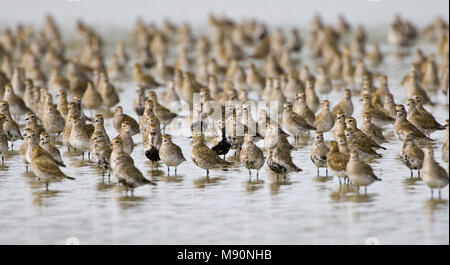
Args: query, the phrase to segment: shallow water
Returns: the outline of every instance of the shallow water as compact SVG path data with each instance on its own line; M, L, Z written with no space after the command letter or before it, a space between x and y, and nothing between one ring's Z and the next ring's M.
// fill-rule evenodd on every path
M213 170L207 179L205 171L194 165L190 158L191 142L187 135L174 137L172 141L181 146L187 161L178 168L178 176L167 176L166 168L153 169L143 153L140 134L134 137L137 145L132 155L138 168L149 178L158 183L156 187L146 186L135 189L135 197L126 197L112 175L110 182L102 177L96 169L77 155L62 148L67 166L63 171L77 180L51 184L49 193L37 183L31 172L25 172L25 167L18 155L18 141L7 157L6 166L0 168L0 244L64 244L68 237L75 237L83 244L271 244L362 244L375 241L384 244L449 244L449 222L448 187L442 191L442 200L431 199L429 190L421 180L411 180L409 170L397 159L402 143L392 135L392 127L385 132L390 136L387 151L381 151L382 157L371 164L377 174L383 181L369 186L367 194L357 194L353 187L339 186L337 178L324 176L324 171L317 178L316 169L309 157L311 140L304 146L293 152L293 161L304 171L290 174L287 178L277 181L276 176L264 165L258 179L249 180L247 170L237 163L226 170ZM397 103L406 103L403 89L399 86L400 78L408 72L411 56L400 60L390 55L379 69L388 75L390 87ZM125 107L125 112L136 117L132 107L135 87L131 81L115 82L118 87L122 88L120 104ZM446 98L439 96L439 104L433 108L429 108L441 123L448 118L448 105L444 105ZM431 137L437 140L436 159L441 162L441 148L444 136L444 132L436 132ZM355 116L361 124L359 97L354 96ZM341 97L341 91L336 91L328 96L333 106ZM105 123L110 137L117 135L110 118ZM436 49L428 43L424 41L418 45L428 53ZM302 54L302 62L309 64L305 50ZM327 141L333 139L330 132L324 135ZM383 46L384 51L389 51L389 47ZM229 154L228 160L236 160ZM169 128L167 133L176 133Z

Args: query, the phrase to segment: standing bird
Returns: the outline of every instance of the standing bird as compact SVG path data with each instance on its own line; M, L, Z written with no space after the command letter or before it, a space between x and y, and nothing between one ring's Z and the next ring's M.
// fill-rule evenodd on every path
M445 127L438 123L434 117L430 113L426 112L422 112L417 109L415 100L413 99L408 99L407 104L408 109L407 116L408 121L409 121L418 129L424 134L426 135L430 135L432 133L437 130L443 130L446 128Z
M177 167L186 160L184 156L183 155L181 148L177 145L173 143L170 135L164 134L166 135L162 135L162 142L161 146L159 150L159 156L160 158L164 163L167 167L168 171L168 176L170 172L170 166L175 167L175 176L177 173Z
M322 132L326 132L332 129L334 125L335 121L335 117L333 115L330 110L330 102L327 100L323 100L321 103L321 109L319 113L316 117L314 124L314 126L318 131Z
M329 168L334 175L338 177L339 181L340 185L341 183L341 178L344 178L344 182L347 177L346 168L346 167L349 160L349 155L345 153L340 152L338 144L336 141L331 141L330 144L330 149L328 154L327 155L327 168Z
M414 137L410 131L405 137L403 140L403 143L402 148L400 152L400 156L401 160L410 170L411 174L411 179L413 176L413 170L417 170L419 179L420 177L420 171L422 167L424 157L424 153L421 149L421 148L416 145L414 141Z
M136 120L131 117L128 115L123 113L123 109L121 106L117 106L115 109L114 115L113 118L113 125L117 132L120 132L122 122L127 121L129 122L132 129L132 135L135 135L139 133L139 125Z
M384 150L386 150L386 148L379 145L361 130L358 127L357 129L357 124L356 119L352 117L349 117L345 119L347 129L348 128L350 128L354 131L355 137L359 140L357 141L361 141L365 143L372 148L380 148Z
M8 140L6 134L3 133L3 125L6 119L4 115L2 114L0 114L0 153L2 161L2 165L4 165L5 157L6 153L8 150Z
M129 155L131 155L132 152L134 148L134 142L132 136L132 129L129 122L127 121L123 121L121 127L122 127L120 132L118 136L115 137L122 139L123 149L123 151Z
M63 116L59 113L56 106L50 103L46 103L43 110L42 121L43 125L46 131L51 134L60 134L64 128L65 126L65 120Z
M145 98L146 100L145 93L145 87L141 86L138 86L137 90L136 88L137 96L134 102L134 109L137 115L141 116L144 114L145 106Z
M364 160L369 159L376 157L381 158L382 156L372 149L370 145L362 139L358 137L355 135L355 131L351 128L346 128L344 132L345 132L345 137L347 141L348 147L351 151L358 153L360 158Z
M133 66L133 78L135 82L138 86L142 86L146 88L153 88L161 86L161 84L156 81L151 75L147 74L144 73L140 64L136 63Z
M28 142L27 158L31 165L31 168L33 172L39 180L45 182L46 186L46 190L48 190L49 183L59 181L66 178L73 180L75 179L66 175L59 169L60 163L55 160L50 154L42 149L38 144L38 137L36 137L35 133L32 133L28 135L27 134Z
M368 136L376 143L380 145L387 142L386 138L384 136L381 128L375 125L371 122L371 117L370 113L363 113L362 115L362 119L363 121L361 127L361 131L365 133Z
M405 135L409 133L413 135L415 140L420 140L433 141L433 140L425 135L417 128L410 122L407 119L407 114L403 105L397 105L396 109L397 113L394 126L394 133L400 140L404 139Z
M198 136L193 136L193 145L191 155L192 160L195 164L201 168L206 170L207 176L208 178L210 169L215 169L232 164L227 161L222 159L212 150L206 146L203 142L203 134Z
M367 186L371 184L376 181L382 181L374 173L370 165L366 164L365 162L361 161L357 152L352 151L350 154L350 158L347 164L346 169L347 175L349 179L353 185L357 186L358 192L360 186L365 186L365 193L367 193Z
M310 130L315 130L316 128L308 124L308 122L297 114L292 111L292 104L289 102L285 102L283 106L284 108L282 117L282 121L283 127L287 129L287 131L288 131L294 135L295 142L297 142L298 138Z
M369 94L365 94L362 99L363 103L362 112L366 112L370 113L372 118L372 122L376 125L381 127L387 125L387 124L391 124L395 122L395 118L391 117L381 109L372 105L372 98Z
M12 86L8 84L5 87L4 97L3 100L8 102L11 114L14 116L19 117L31 111L26 105L22 98L15 94Z
M249 172L249 176L251 177L251 171L252 169L257 171L256 175L258 179L259 171L264 164L264 156L262 150L258 147L256 146L252 140L252 136L246 133L244 137L244 144L242 145L242 149L240 153L240 162L247 168Z
M340 113L344 113L346 117L351 117L351 116L353 113L354 107L351 99L352 97L351 90L349 89L345 89L344 91L344 95L342 99L338 104L333 107L332 112L332 113L335 118L337 114Z
M220 129L221 133L221 139L216 145L211 148L214 152L220 156L221 155L223 155L223 159L225 160L225 157L231 148L231 145L227 138L226 133L225 124L223 120L223 119L218 121L218 129Z
M165 127L171 123L174 118L178 116L177 114L170 112L171 111L160 104L159 104L156 93L153 91L149 91L148 95L151 100L153 101L153 112L156 116L163 126L163 130L165 131Z
M287 152L282 148L280 140L277 145L269 150L268 153L267 162L266 162L270 169L276 173L277 175L277 179L278 181L278 176L279 174L283 174L285 179L287 173L294 172L299 172L303 170L299 168L293 163L292 158L290 152Z
M69 142L72 147L82 152L82 159L84 159L84 152L88 150L88 159L90 159L90 140L91 136L94 131L93 127L86 124L79 118L74 118L72 121L72 125L69 138Z
M305 93L301 92L298 92L296 96L295 102L292 110L302 118L307 121L309 125L313 126L315 119L315 115L313 111L309 109L309 108L306 103L306 97Z
M143 139L144 151L145 156L154 164L159 161L161 160L159 155L159 151L162 143L162 137L160 129L157 127L151 125L147 127L145 133L144 131L145 138Z
M422 179L431 189L431 195L433 198L433 189L439 189L439 199L441 196L441 189L447 186L449 182L449 176L445 169L438 164L434 159L433 148L429 146L425 148L424 154L424 159L421 171L422 173Z
M10 112L8 102L4 101L0 101L0 113L4 115L5 119L4 123L3 124L3 131L6 135L9 141L11 141L11 149L13 149L14 141L23 139L23 137L20 131L19 126L13 119Z
M312 161L315 165L317 169L317 176L319 176L319 169L322 168L326 168L326 176L328 176L327 157L329 150L329 149L324 142L323 132L315 132L314 141L311 148L310 153L310 157Z
M114 162L116 165L112 173L117 177L119 183L125 187L126 191L126 196L130 188L132 196L134 196L134 189L140 186L145 185L151 185L155 186L158 185L154 182L145 178L140 170L135 167L134 165L127 162L128 161L127 156L119 156L115 158Z
M50 136L48 133L44 132L40 134L40 140L39 145L46 151L58 162L62 164L64 164L60 153L58 148L55 147L51 142Z

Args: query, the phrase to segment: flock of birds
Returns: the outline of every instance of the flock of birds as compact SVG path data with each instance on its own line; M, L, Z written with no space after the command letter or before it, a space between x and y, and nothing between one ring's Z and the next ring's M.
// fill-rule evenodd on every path
M126 47L124 40L119 42L106 66L103 39L95 30L81 21L77 22L77 32L83 41L78 53L69 59L59 28L51 16L46 17L44 25L38 31L29 26L18 25L15 29L6 28L0 36L0 155L4 166L5 156L17 140L21 141L19 155L28 170L29 166L36 177L48 186L50 182L73 178L65 174L59 167L66 167L60 153L62 146L78 151L98 168L102 175L114 175L127 192L145 184L156 185L136 167L131 156L135 145L132 137L141 133L145 156L156 166L163 162L169 171L187 161L181 149L165 131L175 118L186 118L165 107L174 102L189 104L192 139L191 161L207 172L234 164L225 157L232 149L245 169L256 171L256 177L265 163L277 176L302 171L291 158L297 143L313 138L309 156L318 170L324 168L346 184L364 187L382 179L377 177L369 163L381 157L376 149L384 149L389 140L385 135L386 130L393 127L394 135L404 142L400 152L401 162L412 171L417 170L424 183L432 189L440 190L448 185L449 176L446 170L436 162L433 155L436 145L430 135L437 130L446 130L441 159L448 163L449 121L437 121L424 105L445 104L431 101L432 96L442 92L448 99L449 83L449 26L442 18L436 18L427 28L419 31L415 25L399 16L395 17L387 33L387 40L400 55L410 53L410 46L420 38L428 38L438 45L435 53L426 54L420 49L414 50L413 63L401 82L408 100L402 104L396 103L388 85L388 78L382 71L384 55L377 43L369 45L366 31L363 26L352 27L342 15L336 24L326 25L319 15L314 15L303 39L296 27L287 32L280 28L271 29L264 23L253 19L237 21L210 14L208 23L210 34L194 36L188 23L177 25L166 19L159 27L138 19L131 34L132 47ZM139 120L123 112L118 91L113 82L125 78L130 67L130 48L136 55L132 64L132 77L137 88L134 108ZM362 102L362 123L358 125L353 115L355 97ZM317 68L312 69L299 61L299 53L305 49ZM252 101L266 101L266 108L260 109L256 121L252 116ZM104 124L107 117L112 115L112 124L118 135L111 140ZM333 106L326 96L333 91L342 91L342 100ZM333 140L326 142L323 135L332 131ZM84 109L98 112L92 117L86 115ZM276 102L275 111L269 111L269 102ZM213 111L215 104L219 106L219 115ZM263 147L256 144L260 139L264 142Z

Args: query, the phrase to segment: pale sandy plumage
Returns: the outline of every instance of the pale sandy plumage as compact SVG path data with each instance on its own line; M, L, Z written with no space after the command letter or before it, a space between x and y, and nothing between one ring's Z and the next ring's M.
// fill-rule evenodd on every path
M13 119L11 115L9 110L9 106L8 102L4 101L0 101L0 113L4 115L5 119L3 125L3 133L7 135L8 140L12 142L12 145L16 140L23 139L22 135L20 131L19 126Z
M62 164L64 164L59 149L54 146L51 142L50 136L49 134L44 132L40 134L40 140L39 145L46 151L57 161Z
M310 152L310 158L317 168L317 174L319 177L319 169L322 168L326 168L326 171L328 175L327 160L327 156L329 152L329 148L324 142L323 132L315 132L314 139Z
M375 125L371 122L371 117L370 113L363 113L362 115L362 119L363 121L361 127L361 131L365 133L368 136L376 143L380 145L387 142L386 138L385 137L381 128Z
M306 97L305 93L301 92L298 92L296 96L295 102L292 110L302 118L307 121L309 125L313 126L315 120L315 116L314 112L310 110L306 103Z
M152 185L156 186L157 184L154 182L145 178L141 171L132 164L127 163L128 158L122 155L115 158L114 162L116 165L113 171L113 173L118 180L119 183L124 186L127 193L130 188L133 197L134 193L134 189L140 186L148 184L148 185Z
M441 189L445 188L449 182L449 175L447 171L435 161L432 146L427 146L424 151L424 158L422 167L421 171L422 175L422 179L425 184L430 188L433 196L433 189L439 189L439 198L441 193Z
M70 146L82 152L82 157L84 160L84 152L88 150L88 158L90 158L90 138L93 132L94 132L94 128L93 126L89 124L85 124L80 118L74 118L72 121L72 125L70 133L69 140Z
M345 88L343 97L342 99L338 104L333 107L332 112L332 113L335 118L338 113L343 113L348 117L350 117L353 113L354 105L353 107L351 90L350 89L346 89Z
M367 192L367 187L371 184L376 181L382 181L374 173L370 165L367 164L360 159L358 153L352 151L350 154L350 158L347 164L346 169L347 175L352 184L358 187L358 191L360 186L364 186Z
M147 88L154 88L162 85L159 83L149 74L144 73L140 64L136 63L133 66L133 76L134 80L137 85L143 86Z
M424 153L421 148L416 145L414 141L414 136L410 133L409 133L404 137L402 148L400 152L400 156L401 160L405 166L406 165L410 170L411 172L411 178L413 175L413 170L417 170L419 174L419 178L420 176L420 170L421 170L424 157Z
M421 140L432 141L432 139L431 139L421 132L420 130L407 120L407 114L404 106L402 105L397 105L396 109L397 113L397 114L394 126L394 132L397 137L401 140L403 140L406 134L412 133L413 136L415 140Z
M408 109L407 113L407 117L408 121L409 121L425 135L429 135L435 131L439 130L443 130L446 128L445 127L438 123L432 114L431 114L427 112L422 112L417 109L415 100L413 99L408 99L407 104Z
M386 148L379 145L370 137L357 127L357 123L355 118L351 117L347 117L345 121L346 123L346 127L351 129L353 130L358 142L362 142L366 144L368 146L372 148L380 148L386 150Z
M244 166L246 168L249 170L249 174L251 177L251 171L252 169L257 171L257 176L258 178L259 171L264 164L264 156L262 150L254 144L253 140L251 135L246 134L244 138L244 144L242 145L242 149L240 153L240 161Z
M177 172L177 167L182 163L186 161L185 157L183 155L181 148L177 145L173 143L171 138L170 135L166 134L162 136L162 142L161 146L159 150L159 154L160 158L168 168L168 172L170 171L169 167L175 167L175 175Z
M119 138L114 138L111 142L112 151L109 160L110 158L110 164L111 170L115 171L114 170L118 162L117 158L121 156L122 156L122 160L127 164L131 164L134 165L134 160L127 154L123 151L122 140Z
M26 105L22 98L15 94L15 93L12 86L8 84L8 85L5 86L5 90L3 100L8 102L9 106L10 112L13 116L22 116L31 111Z
M340 178L346 178L347 174L346 171L346 167L349 159L349 155L345 153L340 152L339 149L338 143L335 141L331 141L330 144L330 149L328 154L327 155L327 166L334 175L338 177L340 184L341 182Z
M56 106L50 103L47 103L44 108L43 112L42 119L43 126L48 133L53 134L57 134L61 133L65 126L65 120L63 116L58 111Z
M203 136L201 135L199 136L193 136L193 143L191 154L191 158L194 163L201 168L207 170L207 176L209 176L209 169L215 169L231 164L231 163L227 161L222 159L212 150L206 146L203 142Z
M346 129L345 130L345 135L347 142L348 148L352 151L356 152L362 160L365 160L370 159L376 157L380 157L382 156L375 151L365 142L359 138L355 136L355 133L353 129L349 128L348 128Z
M128 121L124 121L123 123L122 121L122 127L118 136L115 136L122 140L122 144L123 150L124 152L130 155L132 152L134 148L134 142L132 136L132 129L129 122Z
M92 82L88 82L87 87L83 95L82 100L84 106L89 109L99 109L102 104L102 100L100 95L96 89L95 88Z
M366 112L370 113L372 118L372 122L376 125L381 127L389 124L393 124L396 120L390 116L386 113L385 114L384 109L379 108L372 105L372 99L370 95L364 95L362 99L363 103L362 112Z
M45 150L39 145L39 135L32 131L31 132L27 134L27 139L28 137L26 156L27 161L31 164L34 158L39 156L46 157L48 162L52 163L57 167L61 166L65 167L65 164L55 159L52 154L49 153Z
M310 130L315 130L316 128L308 124L308 122L297 114L292 111L292 104L289 102L284 103L284 108L282 117L282 121L283 127L287 129L286 130L294 135L295 140L297 140L299 136L301 136L308 132Z
M332 129L334 125L335 121L335 117L333 115L330 110L330 102L327 100L323 100L321 103L321 109L319 113L316 117L314 124L314 126L317 130L322 132L326 132Z
M113 118L113 125L117 132L120 132L122 122L124 121L128 121L129 122L132 129L132 134L135 135L139 133L139 125L136 120L128 115L123 113L123 109L121 106L117 106L115 109L114 115Z

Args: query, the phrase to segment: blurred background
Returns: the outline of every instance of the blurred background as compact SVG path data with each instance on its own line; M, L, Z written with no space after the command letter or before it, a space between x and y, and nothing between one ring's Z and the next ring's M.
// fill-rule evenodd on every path
M121 28L128 27L133 24L137 16L143 16L146 21L161 21L162 18L169 17L176 22L188 20L195 25L205 22L209 12L226 15L233 18L252 17L276 24L305 26L315 12L322 14L325 21L334 21L339 13L345 14L351 23L362 23L368 26L384 26L390 22L394 14L399 13L406 18L412 20L419 25L427 24L434 16L439 15L448 20L449 14L449 2L445 0L435 0L431 1L417 0L344 0L336 1L316 0L312 1L286 0L176 0L41 0L37 1L31 0L0 0L1 5L0 12L0 26L9 25L19 22L41 23L45 14L52 13L62 27L72 27L74 22L79 18L83 18L87 23L95 23L99 26L115 26Z

